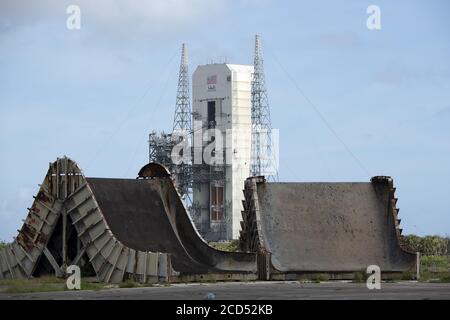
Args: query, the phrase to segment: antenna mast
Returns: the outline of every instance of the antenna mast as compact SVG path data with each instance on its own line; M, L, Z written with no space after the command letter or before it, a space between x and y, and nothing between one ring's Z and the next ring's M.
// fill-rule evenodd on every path
M184 141L190 147L190 137L192 133L191 109L189 85L188 58L187 46L183 42L182 47L178 83L174 118L172 136L174 143L184 140ZM172 173L175 178L178 189L183 199L190 203L190 197L192 181L192 172L191 161L187 163L184 162L180 164L172 166Z
M273 151L272 131L270 113L265 80L262 52L260 36L256 34L255 39L254 66L254 70L251 88L251 106L252 134L251 157L251 176L258 176L263 175L270 179L277 180L277 175Z
M189 134L192 130L191 119L191 110L189 88L188 58L187 47L183 42L182 46L182 50L180 66L177 92L175 112L173 126L173 132L180 132L185 134Z

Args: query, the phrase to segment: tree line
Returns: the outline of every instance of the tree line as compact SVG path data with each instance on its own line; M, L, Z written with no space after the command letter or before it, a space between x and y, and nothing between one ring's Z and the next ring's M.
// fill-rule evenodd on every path
M450 237L443 237L432 235L422 237L415 235L405 235L407 236L402 236L402 240L412 251L421 253L421 255L432 256L441 256L450 255Z

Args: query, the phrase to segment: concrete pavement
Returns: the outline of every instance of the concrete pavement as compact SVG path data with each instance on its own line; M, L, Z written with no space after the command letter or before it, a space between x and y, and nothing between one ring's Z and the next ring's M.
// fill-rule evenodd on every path
M68 299L72 300L95 299L120 299L144 300L149 299L200 300L205 299L209 293L214 293L215 299L226 300L230 299L239 300L245 299L254 300L281 299L426 299L441 299L450 300L450 283L420 283L414 282L382 283L381 290L369 290L364 283L329 282L319 283L300 283L296 281L288 282L231 282L202 284L198 283L188 284L175 284L168 286L137 288L105 289L98 291L72 291L19 294L0 293L0 300L19 299Z

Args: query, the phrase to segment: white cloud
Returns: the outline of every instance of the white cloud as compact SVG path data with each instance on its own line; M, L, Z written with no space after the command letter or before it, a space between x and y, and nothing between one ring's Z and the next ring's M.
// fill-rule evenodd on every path
M66 7L72 4L77 5L81 8L82 23L94 23L116 29L125 22L130 25L141 27L156 24L161 24L170 30L174 27L179 27L187 23L192 23L201 22L210 16L221 12L225 6L225 0L156 0L140 1L118 0L80 0L62 1L42 0L34 1L17 0L13 1L4 1L0 2L0 26L3 26L3 31L11 27L36 23L38 21L49 19L59 19L64 21L67 16Z
M396 86L413 84L422 83L422 82L434 85L438 85L442 83L443 77L440 73L433 70L419 67L413 68L415 69L399 66L390 65L379 71L373 76L373 82L378 83Z
M198 35L198 26L203 30L214 30L214 26L222 23L227 15L227 8L225 0L210 1L206 0L156 0L140 1L118 0L68 0L60 1L40 0L32 1L16 0L14 1L0 1L0 43L8 43L15 39L28 38L32 35L40 41L52 40L51 46L60 46L68 49L73 45L77 46L76 50L84 48L96 48L110 50L136 49L143 46L160 47L175 40L182 41L191 37L191 33ZM75 4L80 7L81 15L81 29L73 31L66 29L66 19L70 16L66 13L67 5Z
M89 13L91 12L93 16L99 20L114 24L116 20L128 20L143 19L149 21L163 21L170 22L182 20L191 20L200 16L214 13L223 6L223 1L193 0L159 0L132 2L123 0L110 1L105 0L98 1L80 1L80 7Z

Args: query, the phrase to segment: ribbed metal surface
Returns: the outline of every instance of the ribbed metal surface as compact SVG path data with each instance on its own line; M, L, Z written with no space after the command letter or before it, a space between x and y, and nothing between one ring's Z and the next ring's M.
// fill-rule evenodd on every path
M0 279L23 278L32 277L40 259L47 258L53 266L56 262L47 248L58 220L64 215L68 216L68 220L76 231L81 247L78 254L86 253L99 281L116 283L132 277L143 282L167 280L171 272L170 258L166 253L143 251L136 250L125 245L117 239L110 229L103 213L96 200L91 188L76 163L66 158L62 158L51 164L48 172L32 205L24 222L23 226L14 242L0 251ZM60 275L64 273L65 265L55 265L56 273ZM68 264L75 262L67 260Z

